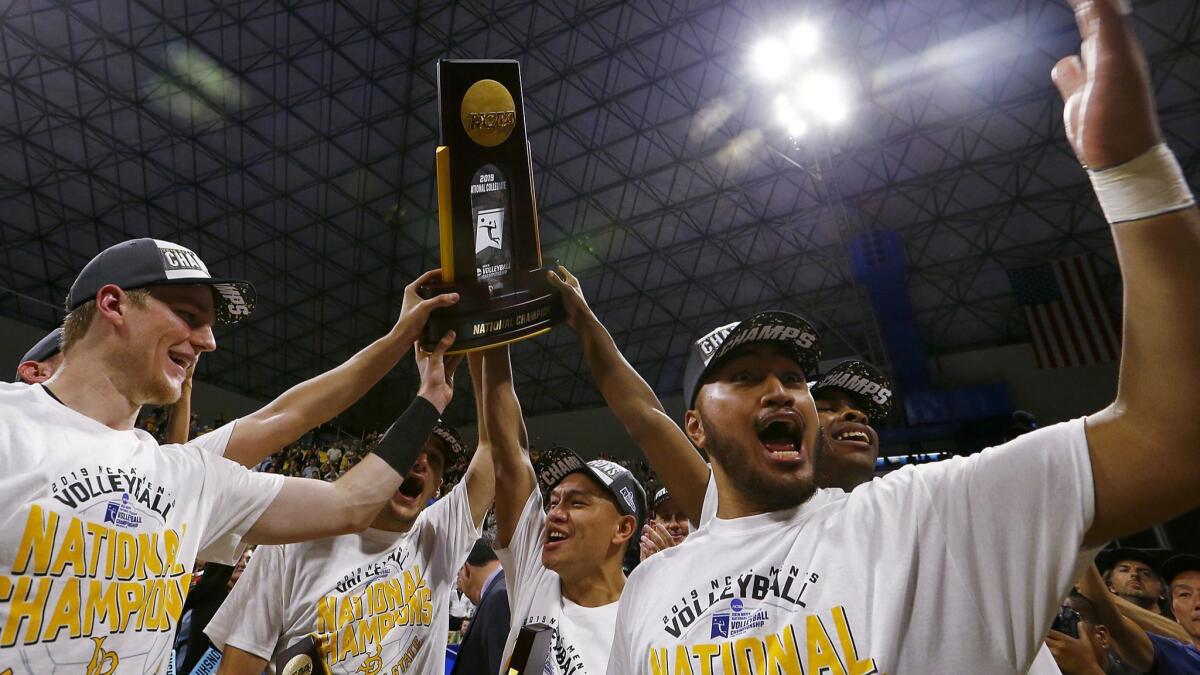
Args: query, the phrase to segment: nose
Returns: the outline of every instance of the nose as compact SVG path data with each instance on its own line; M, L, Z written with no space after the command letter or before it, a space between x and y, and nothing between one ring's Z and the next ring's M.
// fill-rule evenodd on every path
M548 520L561 523L567 521L567 517L565 509L563 507L562 502L552 506L547 513Z
M216 343L211 324L205 324L194 329L192 334L191 343L198 353L209 352L215 351L216 347Z
M864 425L869 423L869 416L860 410L854 407L847 407L839 415L842 421L864 424Z
M766 389L763 395L763 402L766 407L792 407L795 402L796 397L794 391L785 385L779 376L775 374L770 374L765 378L764 383Z
M428 470L428 452L421 452L417 457L413 465L412 470L414 472Z

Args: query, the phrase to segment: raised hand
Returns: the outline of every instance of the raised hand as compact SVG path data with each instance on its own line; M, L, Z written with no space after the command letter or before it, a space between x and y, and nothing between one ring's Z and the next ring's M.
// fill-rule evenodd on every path
M558 288L561 294L565 311L565 322L575 330L580 328L579 322L583 319L593 315L583 295L580 283L565 267L560 266L558 272L552 271L547 272L551 284Z
M643 561L655 554L676 545L674 539L665 526L655 522L649 522L644 525L642 535L639 542L640 560Z
M451 306L459 301L459 293L450 293L440 294L428 299L422 299L417 290L423 285L440 280L441 268L428 271L406 286L402 304L401 312L393 331L402 335L406 341L416 339L427 322L432 311L437 308Z
M1144 54L1134 35L1128 17L1117 5L1125 0L1071 0L1082 39L1080 54L1059 60L1052 72L1052 78L1064 101L1064 121L1066 134L1078 159L1090 169L1104 169L1135 158L1158 143L1161 138Z
M438 343L433 352L429 352L416 345L414 350L420 377L420 386L417 394L432 403L440 412L444 412L452 399L454 390L454 374L464 355L456 355L447 360L446 353L455 340L455 333L451 330Z

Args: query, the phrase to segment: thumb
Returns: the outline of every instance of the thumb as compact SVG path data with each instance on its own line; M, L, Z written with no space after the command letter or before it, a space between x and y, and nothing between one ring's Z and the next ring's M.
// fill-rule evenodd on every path
M547 276L551 284L560 289L565 288L567 285L559 274L559 273L553 270L547 271Z
M1062 59L1052 68L1051 77L1063 100L1067 100L1072 95L1083 87L1086 81L1086 76L1080 58L1076 56L1070 56Z
M439 341L436 346L431 358L438 362L442 362L444 359L447 351L453 343L456 336L454 331L448 331Z

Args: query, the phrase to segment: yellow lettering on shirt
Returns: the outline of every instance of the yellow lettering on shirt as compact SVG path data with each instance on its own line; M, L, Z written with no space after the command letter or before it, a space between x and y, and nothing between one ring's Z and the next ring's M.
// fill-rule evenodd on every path
M377 651L392 629L399 626L431 626L434 610L431 591L419 565L414 565L398 576L374 580L355 595L329 594L316 600L316 636L323 646L330 666L350 658ZM410 646L410 663L415 657L416 651ZM415 643L418 649L423 641Z
M782 630L761 635L744 635L733 639L695 644L673 644L665 646L651 646L645 655L652 675L712 675L716 672L731 673L768 673L774 675L800 675L820 673L824 675L873 675L879 671L874 658L860 657L844 607L833 607L828 615L812 614L795 618L796 622L803 621L804 629L802 646L795 624L783 626ZM827 621L832 621L837 639L836 645L825 626ZM718 656L721 664L715 668L713 662Z
M186 525L157 532L133 533L73 516L60 515L34 503L30 508L10 573L0 576L0 601L6 605L0 628L0 647L88 637L128 631L174 632L192 576L175 560ZM107 668L109 661L100 658L98 667Z

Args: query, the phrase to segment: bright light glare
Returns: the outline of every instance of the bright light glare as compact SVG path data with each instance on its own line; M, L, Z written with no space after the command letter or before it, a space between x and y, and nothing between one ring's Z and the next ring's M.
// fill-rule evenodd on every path
M835 124L843 121L848 114L848 101L844 86L838 78L828 72L819 72L808 75L801 83L799 94L804 107L827 122Z
M780 40L773 38L765 38L756 45L750 54L750 62L756 76L765 81L769 82L776 81L786 74L790 64L788 49Z
M802 119L796 118L789 121L786 126L787 132L790 137L795 138L803 136L808 131L808 124Z
M820 33L812 23L804 22L794 26L789 33L789 46L794 56L809 57L816 53L820 43Z

